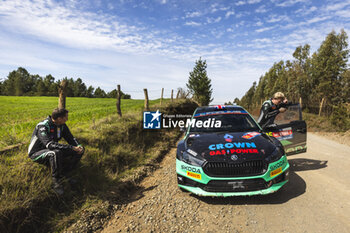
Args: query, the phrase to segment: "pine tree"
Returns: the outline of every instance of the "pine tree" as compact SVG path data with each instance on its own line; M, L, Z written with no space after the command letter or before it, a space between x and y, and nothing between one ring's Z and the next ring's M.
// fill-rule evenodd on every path
M313 87L315 87L318 94L319 99L325 98L331 104L335 104L339 103L340 99L339 94L341 90L341 82L340 84L341 74L346 71L349 53L347 41L347 33L343 30L338 35L333 31L329 34L327 36L316 53L314 54L312 62L313 62Z
M211 97L212 93L211 80L208 78L206 70L207 66L206 61L202 61L201 58L196 62L195 66L190 74L188 82L186 85L190 92L193 96L193 99L197 102L202 106L207 105L213 100Z
M106 96L106 94L104 90L103 90L99 87L97 87L94 93L94 96L97 98L105 98Z

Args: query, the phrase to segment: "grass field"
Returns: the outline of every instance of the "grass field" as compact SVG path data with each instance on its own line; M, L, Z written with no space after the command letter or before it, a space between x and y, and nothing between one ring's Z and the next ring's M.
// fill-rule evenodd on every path
M78 169L71 174L80 182L72 188L65 180L65 194L59 198L51 189L50 169L40 164L32 162L27 156L27 146L34 128L37 123L47 117L57 105L57 97L8 97L0 96L0 116L2 120L0 124L1 140L0 148L18 142L27 143L19 149L0 154L0 232L59 232L81 217L81 213L89 211L103 213L109 209L113 202L135 186L134 180L138 177L137 169L152 163L174 145L181 133L177 130L142 130L142 118L143 100L122 100L121 106L123 117L119 117L116 112L115 99L67 98L67 108L70 112L68 124L73 134L86 149ZM191 101L180 101L172 104L166 104L160 109L162 113L175 113L185 108L192 113L195 107ZM149 102L151 107L158 109L159 100L154 100ZM107 207L103 209L100 203L107 203ZM127 177L131 177L132 182L124 181Z
M40 121L45 119L49 115L51 115L52 110L58 106L58 97L30 97L8 96L0 96L0 148L17 143L22 142L26 143L28 142L36 124ZM69 116L69 120L67 124L70 128L74 128L77 125L89 125L98 120L105 117L116 113L116 100L112 98L73 98L67 97L66 104L66 108L70 111ZM127 113L134 112L140 115L144 104L144 100L133 100L127 99L122 101L121 107L122 113ZM151 100L149 105L159 104L159 100Z

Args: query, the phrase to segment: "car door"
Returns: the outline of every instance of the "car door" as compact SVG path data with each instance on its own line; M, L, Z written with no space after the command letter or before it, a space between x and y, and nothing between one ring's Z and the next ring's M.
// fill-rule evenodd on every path
M288 110L284 113L278 114L275 120L275 126L271 127L264 129L264 130L268 135L276 138L281 141L287 155L291 155L299 153L305 153L307 148L306 141L307 129L306 122L302 120L302 113L301 108L299 104L293 104L288 106Z

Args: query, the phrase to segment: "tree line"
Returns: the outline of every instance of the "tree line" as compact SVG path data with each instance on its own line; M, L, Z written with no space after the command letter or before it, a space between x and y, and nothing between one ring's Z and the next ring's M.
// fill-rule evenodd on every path
M14 70L2 81L0 81L0 95L11 96L58 96L58 89L60 84L62 80L55 81L55 78L50 74L43 77L39 76L38 74L34 75L30 74L25 68L20 67L16 70ZM75 80L72 78L63 78L67 80L67 85L66 92L68 97L77 97L100 98L116 98L117 93L116 89L113 90L107 93L99 87L95 88L91 86L87 87L85 83L79 78ZM122 92L121 99L130 99L131 96Z
M299 102L301 97L303 110L307 112L318 114L322 105L324 115L334 117L348 117L350 98L350 70L348 66L349 51L348 46L348 37L345 31L341 30L339 34L334 31L328 34L317 50L310 56L310 45L306 44L296 48L293 54L293 60L281 61L274 63L267 73L261 76L258 83L254 82L251 87L240 100L237 98L233 101L251 110L261 106L263 101L272 97L273 93L280 91L284 93L291 102Z

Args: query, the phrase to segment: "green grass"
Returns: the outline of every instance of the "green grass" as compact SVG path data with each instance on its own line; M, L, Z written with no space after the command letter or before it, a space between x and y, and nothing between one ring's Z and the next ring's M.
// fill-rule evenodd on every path
M156 159L172 147L181 133L177 130L142 130L142 116L143 100L122 100L122 106L123 118L116 114L115 99L105 99L67 98L67 108L70 112L67 124L76 138L84 145L86 152L82 158L80 167L71 174L80 182L74 189L65 183L66 191L63 197L56 197L51 188L50 170L44 166L33 162L28 158L26 145L15 151L11 151L0 155L0 232L55 232L60 231L81 217L82 213L98 211L102 215L110 211L110 207L126 193L136 187L135 181L141 177L139 169L143 166L156 163ZM17 130L13 136L16 140L28 143L34 126L48 115L57 104L57 98L45 97L1 97L1 114L7 117L1 124L1 131L5 132L4 127L13 128ZM186 108L190 113L195 107L192 103L178 102L167 106L160 111L164 113L176 113ZM155 100L150 102L155 108L160 100ZM132 177L132 182L127 181L128 177ZM85 232L88 230L84 229L78 231Z
M51 115L53 109L57 107L58 103L58 97L29 97L7 96L0 96L0 148L20 142L28 143L35 126L39 121L43 120L49 115ZM116 113L116 100L112 98L77 98L67 97L66 102L66 107L69 111L69 120L66 124L71 128L75 128L76 126L89 125L100 119ZM144 100L133 100L128 99L124 100L121 100L121 107L122 113L128 113L133 112L140 115L144 104ZM154 106L155 104L159 104L159 100L150 100L150 106ZM167 102L170 100L166 100L163 102Z

